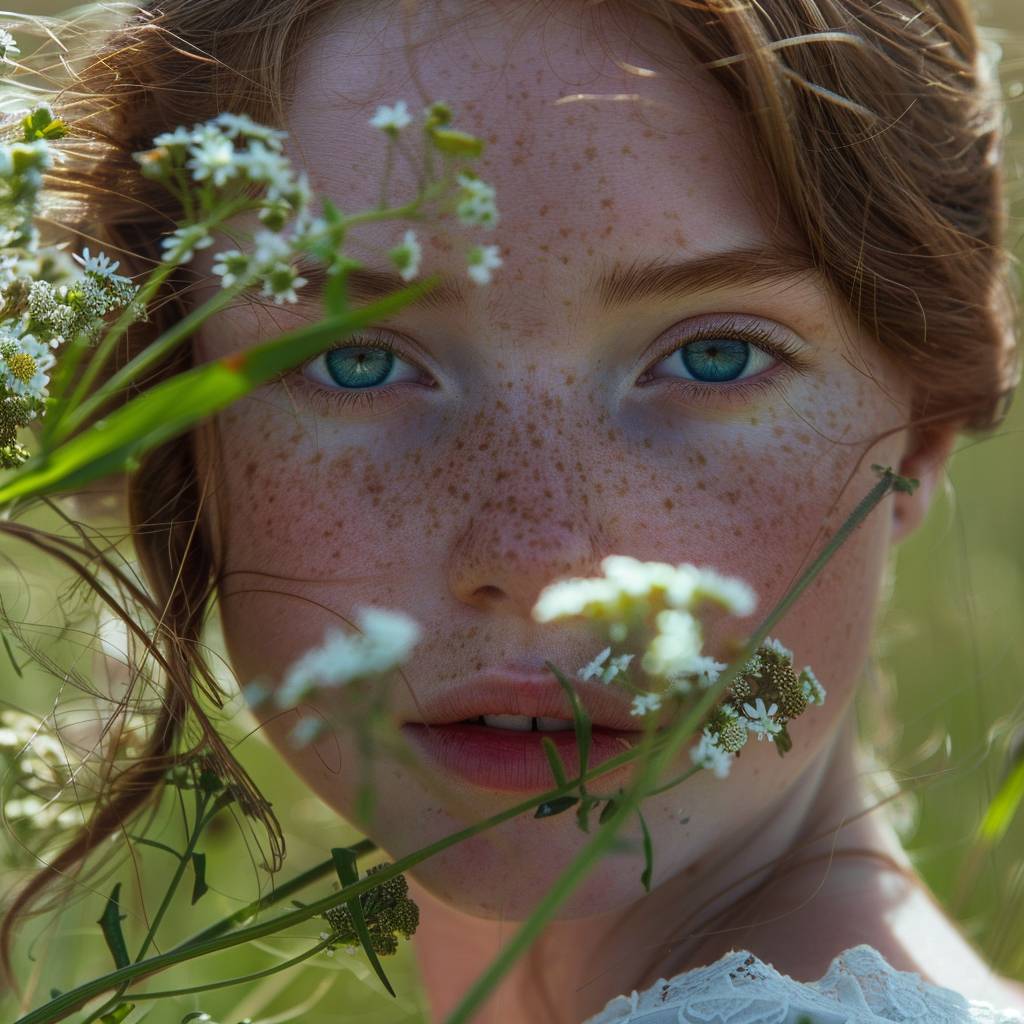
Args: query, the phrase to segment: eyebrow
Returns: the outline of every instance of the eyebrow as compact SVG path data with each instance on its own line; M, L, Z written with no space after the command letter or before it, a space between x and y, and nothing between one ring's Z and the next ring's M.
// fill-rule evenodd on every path
M745 247L717 251L679 261L661 257L615 263L601 271L587 293L596 296L602 313L645 301L681 298L691 293L726 287L749 287L812 274L818 270L809 255L801 249L773 246ZM349 298L368 302L410 285L396 272L363 266L350 269L346 278ZM477 288L448 275L442 275L436 285L408 306L427 309L467 308L471 289ZM302 259L296 267L308 282L301 291L307 295L321 295L327 279L326 268Z

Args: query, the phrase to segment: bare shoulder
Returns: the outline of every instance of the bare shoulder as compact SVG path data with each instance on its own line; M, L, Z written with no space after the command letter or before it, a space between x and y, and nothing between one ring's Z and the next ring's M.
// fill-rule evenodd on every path
M998 975L948 916L919 877L868 859L833 866L827 876L808 875L779 888L757 907L758 924L746 930L742 941L753 953L798 981L811 981L823 976L835 955L860 944L872 945L895 970L915 972L928 982L954 990L969 999L987 1001L999 1009L1024 1012L1024 983Z

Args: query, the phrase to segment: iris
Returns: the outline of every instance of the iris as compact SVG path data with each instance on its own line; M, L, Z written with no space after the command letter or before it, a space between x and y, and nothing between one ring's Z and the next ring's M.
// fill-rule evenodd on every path
M386 350L364 347L348 347L331 350L324 355L326 368L331 377L339 386L360 388L378 385L389 375L394 362L394 354Z
M714 381L732 380L739 376L745 368L750 358L750 343L738 339L720 338L709 338L690 343L680 350L683 362L688 372L698 379Z

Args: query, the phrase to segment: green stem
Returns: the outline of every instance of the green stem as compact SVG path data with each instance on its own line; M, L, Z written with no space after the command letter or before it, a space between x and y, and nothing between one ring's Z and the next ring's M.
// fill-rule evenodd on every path
M235 985L269 976L305 961L326 948L334 941L333 937L320 941L317 945L297 956L266 969L246 975L188 988L147 993L133 993L131 997L132 1001L151 1000L204 992Z

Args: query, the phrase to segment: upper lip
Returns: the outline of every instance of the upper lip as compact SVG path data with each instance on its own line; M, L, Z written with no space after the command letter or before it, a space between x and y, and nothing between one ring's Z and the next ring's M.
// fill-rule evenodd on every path
M551 672L538 673L490 669L479 672L447 690L421 697L422 724L449 724L484 715L516 715L572 719L572 706L569 698ZM597 681L591 684L566 676L593 725L620 731L639 731L639 721L613 692Z

